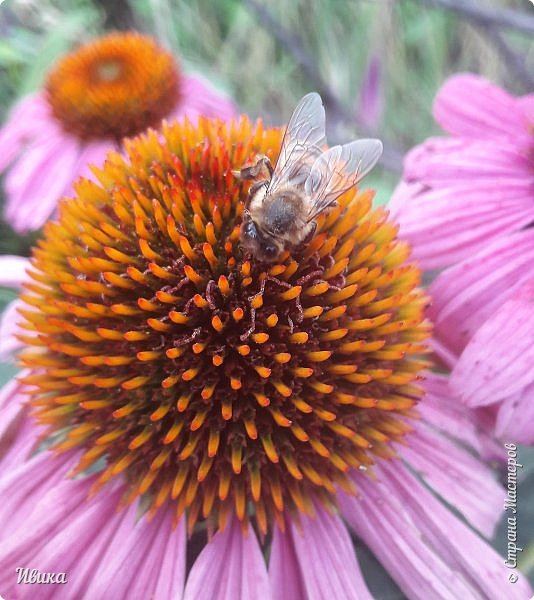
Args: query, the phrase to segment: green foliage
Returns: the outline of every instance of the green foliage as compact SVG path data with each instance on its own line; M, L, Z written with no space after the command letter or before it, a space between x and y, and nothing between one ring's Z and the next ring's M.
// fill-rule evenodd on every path
M0 314L4 310L7 305L8 304L17 297L17 292L14 290L8 288L0 287Z

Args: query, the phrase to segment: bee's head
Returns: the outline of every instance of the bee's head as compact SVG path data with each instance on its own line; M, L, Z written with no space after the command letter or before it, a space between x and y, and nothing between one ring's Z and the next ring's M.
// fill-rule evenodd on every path
M241 242L244 249L248 251L258 260L264 262L274 262L281 253L282 249L271 236L263 234L258 227L255 221L254 222L247 211L245 213L240 232Z

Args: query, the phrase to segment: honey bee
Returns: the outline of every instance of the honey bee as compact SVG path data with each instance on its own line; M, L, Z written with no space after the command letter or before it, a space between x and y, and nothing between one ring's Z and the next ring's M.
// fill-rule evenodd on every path
M247 196L240 233L242 247L260 261L273 263L284 250L290 249L310 240L315 233L317 216L337 205L336 199L362 179L373 167L380 157L383 147L381 141L376 139L362 139L328 148L325 133L325 111L320 96L316 93L309 93L300 100L292 115L284 135L279 156L274 169L266 155L259 156L255 164L233 172L236 177L245 180L255 180Z

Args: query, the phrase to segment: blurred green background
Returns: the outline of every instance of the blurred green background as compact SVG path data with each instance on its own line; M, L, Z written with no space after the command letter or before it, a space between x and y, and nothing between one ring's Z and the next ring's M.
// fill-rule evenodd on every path
M185 71L201 73L233 98L241 110L255 117L261 115L267 123L279 125L287 121L296 102L308 91L318 90L326 102L330 141L339 142L366 135L383 138L386 150L383 163L365 180L377 190L377 203L386 203L400 176L403 154L412 146L440 131L432 119L431 108L436 91L450 74L462 71L478 72L519 95L534 91L534 6L531 0L268 0L117 0L6 0L0 4L0 121L4 120L16 100L39 87L48 69L63 52L110 29L136 29L154 35L160 43L176 53ZM356 542L363 570L377 599L403 597L366 549ZM534 470L525 468L524 478L520 484L521 543L534 539ZM0 219L0 253L27 255L36 235L20 238ZM521 556L521 565L534 579L534 545ZM0 384L16 372L13 365L0 365ZM15 296L13 291L0 289L0 308ZM496 546L503 552L507 541L503 527L496 536ZM525 464L534 464L534 457L524 449ZM361 88L367 89L371 99L366 102ZM368 85L371 72L375 77L374 85Z

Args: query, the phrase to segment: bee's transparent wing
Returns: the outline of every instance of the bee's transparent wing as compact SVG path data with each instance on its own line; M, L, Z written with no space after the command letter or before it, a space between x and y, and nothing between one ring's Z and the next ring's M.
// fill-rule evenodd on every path
M337 198L352 187L366 175L374 166L382 154L383 145L378 139L361 139L342 146L335 146L322 153L315 161L305 184L305 192L309 200L309 209L308 222L312 220L323 211L334 204Z
M326 145L325 126L325 111L320 96L316 93L310 93L303 97L295 109L292 115L284 135L279 156L268 189L268 193L274 193L279 186L289 183L295 186L303 186L309 175L315 161L325 149Z

